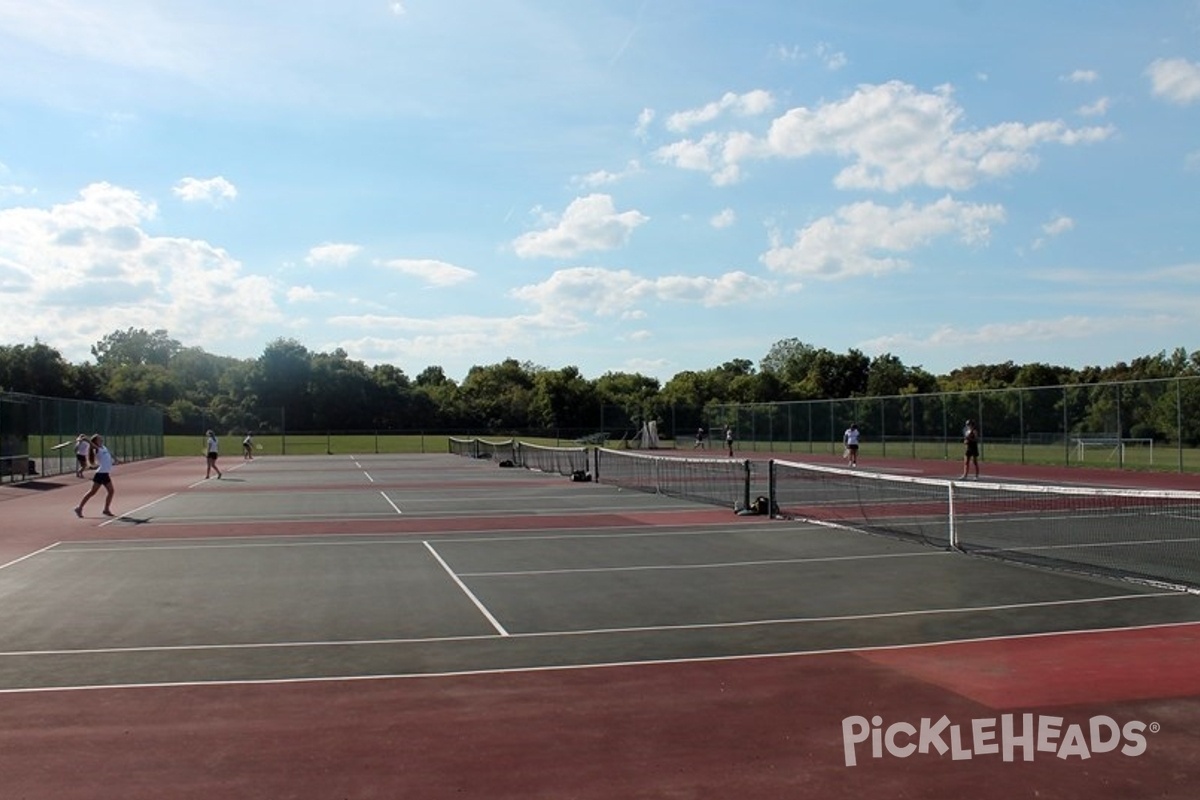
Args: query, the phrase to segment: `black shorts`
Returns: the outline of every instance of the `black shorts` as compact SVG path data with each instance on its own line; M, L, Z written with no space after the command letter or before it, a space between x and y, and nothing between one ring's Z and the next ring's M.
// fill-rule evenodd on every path
M857 452L859 448L859 444L847 444L845 448L852 452Z
M970 442L966 444L965 451L965 457L979 457L979 446L977 442Z
M107 486L112 483L110 474L106 472L96 472L93 477L93 482L100 485Z
M81 467L85 467L88 463L88 459L85 455L77 454L76 456L77 460L77 464Z

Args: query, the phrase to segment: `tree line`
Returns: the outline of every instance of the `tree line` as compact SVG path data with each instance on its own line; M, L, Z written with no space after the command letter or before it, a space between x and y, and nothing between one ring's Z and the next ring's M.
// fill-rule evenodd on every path
M192 433L210 427L223 433L287 431L437 431L497 434L544 431L577 434L637 426L642 419L657 419L685 434L704 422L708 407L723 405L1037 387L1200 376L1200 352L1178 348L1111 365L1076 368L1039 363L1019 365L1012 362L963 366L941 376L887 354L869 358L854 348L841 354L791 338L774 343L758 363L739 358L705 370L680 372L664 383L638 373L610 372L590 380L574 365L553 369L510 358L495 364L473 366L460 383L449 378L440 366L427 366L413 378L393 364L366 365L341 351L315 352L291 338L271 341L257 358L241 359L212 354L172 339L166 330L128 329L110 332L90 349L94 360L74 365L45 343L0 346L0 389L12 392L156 407L163 412L167 433Z

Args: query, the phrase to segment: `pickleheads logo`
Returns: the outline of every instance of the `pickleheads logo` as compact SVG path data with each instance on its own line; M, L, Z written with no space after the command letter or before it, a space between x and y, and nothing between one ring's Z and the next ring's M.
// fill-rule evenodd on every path
M1154 734L1160 730L1158 723L1146 723L1134 720L1121 724L1107 715L1094 715L1084 723L1067 723L1064 717L1026 713L1021 715L1003 714L998 718L974 719L964 726L953 722L945 715L938 719L922 718L916 724L899 720L885 726L882 717L849 716L842 720L842 734L846 766L855 766L860 756L860 747L874 759L882 759L886 755L898 758L934 754L944 757L948 752L953 760L969 760L979 756L998 756L1007 763L1020 759L1031 763L1039 753L1051 754L1060 759L1088 759L1097 754L1117 753L1129 757L1139 756L1147 750L1147 733Z

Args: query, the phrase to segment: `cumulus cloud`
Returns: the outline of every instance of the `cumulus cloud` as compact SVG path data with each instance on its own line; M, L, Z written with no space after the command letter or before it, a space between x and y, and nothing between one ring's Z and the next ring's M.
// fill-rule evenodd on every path
M627 243L633 231L650 219L637 211L617 212L611 195L603 194L592 194L574 200L559 218L552 215L543 218L545 229L524 234L513 241L513 249L521 258L546 257L572 257L587 252L612 250Z
M180 180L171 191L184 202L204 202L215 205L236 199L237 195L237 188L222 176L202 179L187 177Z
M1093 70L1083 69L1077 69L1067 75L1062 76L1060 80L1064 82L1088 84L1095 82L1099 79L1099 73Z
M1059 215L1052 220L1042 225L1041 229L1044 235L1036 239L1033 244L1034 249L1039 249L1045 245L1049 238L1057 237L1071 230L1075 227L1075 221L1071 218L1063 215Z
M725 185L742 179L742 165L749 160L786 159L832 156L852 162L835 177L835 185L843 189L896 191L913 186L965 190L984 180L995 179L1037 166L1036 149L1046 144L1073 146L1101 141L1113 135L1111 126L1072 129L1059 120L1030 123L1009 122L974 130L962 129L963 112L946 86L931 94L899 81L861 86L849 97L813 108L795 107L774 119L763 136L746 131L707 134L699 139L686 139L660 147L654 154L659 161L681 168L709 173L714 184Z
M1186 105L1200 100L1200 63L1190 62L1182 58L1156 60L1146 69L1152 84L1152 94L1175 104Z
M652 123L657 113L651 108L644 108L639 114L635 125L634 134L640 138L644 138L647 134Z
M622 171L616 172L605 170L599 170L580 176L572 177L572 184L583 188L590 189L612 184L621 181L642 171L640 162L636 160L631 160Z
M845 67L849 62L848 58L843 52L835 50L830 44L822 42L817 45L815 53L827 69L831 71L836 71Z
M728 228L736 223L736 212L732 209L726 208L710 218L709 224L713 227L719 229Z
M1078 109L1078 113L1082 116L1102 116L1107 114L1111 104L1109 97L1102 97L1091 103L1083 106Z
M980 244L989 240L991 225L1003 222L1006 215L1001 206L969 204L946 197L934 203L921 207L908 203L892 208L869 202L856 203L839 209L835 215L819 219L796 233L793 241L785 244L776 233L771 247L759 258L771 271L794 276L809 276L831 279L883 274L908 268L909 263L902 255L944 237L956 236L966 244Z
M674 303L689 303L710 307L734 304L748 297L760 296L769 289L769 282L740 271L730 272L717 277L675 275L652 278L643 277L627 270L612 270L594 267L579 267L556 271L547 281L514 289L511 293L513 297L544 308L586 309L600 316L626 316L643 302L654 301Z
M1082 316L1070 316L1056 319L993 323L970 329L944 325L926 334L900 333L874 338L862 343L863 349L868 352L895 352L927 348L999 345L1032 341L1055 341L1067 339L1085 339L1112 330L1113 320Z
M339 267L344 267L362 251L361 246L347 243L325 243L310 249L305 259L306 264L316 267L328 266Z
M243 336L280 317L273 300L273 286L266 278L244 275L241 265L223 249L201 240L149 235L142 227L157 217L157 204L135 192L106 182L83 187L76 199L46 208L27 207L0 209L0 291L4 292L7 320L28 340L54 341L66 358L86 358L91 345L116 328L165 328L181 340L220 342Z
M394 259L380 262L382 266L419 279L432 286L439 287L451 286L465 282L475 277L477 273L471 270L433 259Z
M665 123L668 130L681 133L695 126L712 122L727 113L743 117L759 115L769 110L774 104L773 96L765 90L755 90L744 94L726 93L717 101L709 103L699 108L677 112L670 115Z
M308 285L303 286L294 286L289 288L286 292L286 297L289 303L298 303L313 302L330 297L331 293L319 291Z

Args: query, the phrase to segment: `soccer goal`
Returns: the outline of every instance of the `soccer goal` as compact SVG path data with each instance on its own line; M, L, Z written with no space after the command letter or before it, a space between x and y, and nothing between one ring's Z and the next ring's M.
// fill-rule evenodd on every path
M1124 437L1102 434L1086 434L1072 438L1077 463L1084 463L1087 459L1088 450L1096 451L1093 462L1103 454L1105 463L1114 463L1122 464L1126 463L1127 448L1135 447L1143 449L1147 452L1149 464L1153 465L1153 438Z

